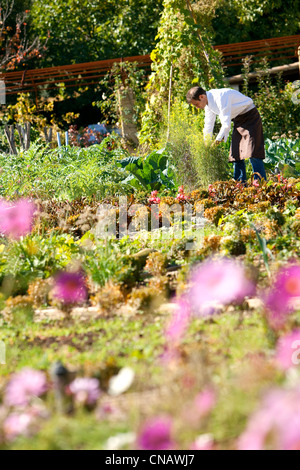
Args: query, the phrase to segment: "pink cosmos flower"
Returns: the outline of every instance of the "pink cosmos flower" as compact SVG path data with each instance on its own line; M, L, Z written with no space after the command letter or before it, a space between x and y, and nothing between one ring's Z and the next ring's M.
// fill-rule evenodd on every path
M43 372L35 370L28 368L24 368L22 371L12 376L12 377L5 390L4 403L9 406L24 406L28 405L32 398L37 396L38 397L44 394L48 389L46 376Z
M97 401L101 394L99 387L99 381L94 378L77 378L70 384L69 388L70 392L74 395L75 401L83 405L94 405Z
M17 437L22 435L26 436L30 435L31 428L34 421L34 417L30 414L26 412L22 413L13 413L7 417L3 424L3 429L5 437L8 441L14 441Z
M20 200L14 203L9 202L1 200L0 203L0 233L6 236L9 236L16 239L26 235L31 232L34 214L36 210L36 206L28 200Z
M184 412L184 418L187 423L191 426L195 428L199 426L199 422L210 413L215 406L216 402L216 396L214 390L211 388L206 388L201 392L197 395L193 402L188 404Z
M172 421L170 417L164 416L160 416L154 418L146 423L143 427L138 437L138 445L139 449L144 450L174 450L176 447L174 443L171 438L171 433Z
M188 327L190 319L190 308L186 300L182 299L177 300L177 308L173 315L165 333L166 337L168 343L176 344L181 340Z
M87 298L87 290L85 282L85 278L81 272L63 272L58 275L55 280L54 292L54 296L66 304L80 303L84 302Z
M290 303L293 298L300 296L300 265L292 265L290 266L279 271L279 272L273 286L264 298L265 305L268 311L267 313L267 317L271 327L278 329L282 327L285 323L287 315L293 310Z
M289 368L294 367L300 364L299 351L300 353L300 330L298 329L287 335L281 338L278 343L276 353L276 360L280 368L284 370L288 370Z
M229 259L223 259L218 261L209 260L199 265L193 274L191 280L192 285L189 292L189 300L195 312L201 315L206 315L211 312L205 308L205 304L213 302L219 302L223 304L228 304L232 302L237 302L241 303L245 297L253 294L255 290L255 286L245 275L243 267L238 263Z
M299 386L291 390L275 389L266 394L261 407L250 419L246 429L238 441L238 450L300 450L300 389Z

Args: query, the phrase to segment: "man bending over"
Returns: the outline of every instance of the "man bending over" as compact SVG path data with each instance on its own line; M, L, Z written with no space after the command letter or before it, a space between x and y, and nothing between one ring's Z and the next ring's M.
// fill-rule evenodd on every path
M186 97L188 102L198 109L205 109L205 113L204 136L212 138L216 117L219 114L222 127L216 138L216 144L222 141L227 142L231 127L231 120L234 124L230 152L229 161L234 163L234 176L235 180L245 183L247 179L246 172L245 160L250 159L254 173L258 173L261 177L267 180L265 169L263 161L265 157L264 138L261 117L252 99L235 90L229 88L205 90L198 86L189 89ZM257 180L260 176L256 175L253 177Z

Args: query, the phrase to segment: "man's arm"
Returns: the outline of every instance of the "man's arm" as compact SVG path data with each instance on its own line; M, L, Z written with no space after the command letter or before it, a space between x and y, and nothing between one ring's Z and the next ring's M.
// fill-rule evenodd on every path
M205 119L203 132L204 138L210 137L212 139L214 127L216 119L216 114L206 107L205 108Z
M221 101L220 105L221 111L219 115L222 126L220 131L217 137L216 138L217 141L222 141L224 138L224 142L226 142L228 138L231 128L231 98L229 93L225 93L221 99Z

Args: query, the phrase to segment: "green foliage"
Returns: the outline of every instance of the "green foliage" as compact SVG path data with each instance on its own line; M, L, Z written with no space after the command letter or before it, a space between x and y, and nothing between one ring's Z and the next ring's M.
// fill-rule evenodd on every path
M42 99L39 104L39 109L30 97L30 93L20 93L17 97L16 103L8 105L3 111L2 120L5 124L18 124L23 125L26 123L30 123L31 127L30 132L30 136L31 142L38 140L40 137L44 137L44 128L49 125L53 127L54 134L60 127L62 125L62 121L55 116L54 112L54 102L52 101L47 102ZM17 146L20 144L19 133L15 129L15 139ZM70 118L76 117L70 112Z
M5 249L2 245L2 251L0 254L0 274L3 287L5 294L25 294L29 284L35 279L40 278L44 279L49 277L54 274L57 270L65 268L79 253L79 246L75 244L74 239L68 235L56 235L54 234L49 237L34 235L28 236L20 241L9 244ZM4 290L8 288L8 293Z
M108 281L112 280L121 284L132 287L136 283L140 276L141 267L136 263L132 257L122 253L119 245L112 240L108 240L105 242L98 242L94 250L85 252L85 256L83 266L90 279L98 286L103 287Z
M153 44L161 7L161 0L122 0L118 1L110 0L103 2L87 0L50 0L46 4L41 0L32 0L31 14L32 24L32 32L38 35L42 38L46 38L50 34L46 56L42 63L43 66L53 66L94 61L147 54L151 51Z
M27 152L22 152L16 156L0 154L0 195L3 197L30 196L48 198L55 198L61 200L71 200L83 197L100 199L108 195L126 191L126 187L122 182L124 174L117 166L117 160L129 154L120 147L116 147L110 151L110 145L115 139L109 136L99 145L94 145L86 149L74 147L63 147L59 149L51 149L43 144L33 144Z
M216 181L228 179L230 169L228 162L228 152L226 144L222 144L217 147L211 142L204 142L203 137L203 132L204 112L193 109L189 104L176 99L170 115L169 136L169 145L171 156L171 160L177 171L177 180L191 190L197 187L197 185L205 186ZM161 138L165 140L165 135L166 129Z
M260 65L256 66L254 69L258 74L258 80L257 91L253 91L249 86L249 73L251 69L251 57L244 60L244 68L243 72L244 76L243 92L247 95L252 97L261 115L264 129L264 135L270 138L276 134L292 133L294 135L300 131L300 104L293 99L293 95L299 87L291 83L284 84L280 74L278 74L275 80L271 76L268 70L270 66L267 59L263 59Z
M293 140L288 138L273 141L269 139L265 140L266 155L265 166L269 169L274 171L276 167L279 171L283 170L287 172L288 168L292 174L296 176L300 176L300 139Z
M299 0L248 0L241 2L238 0L221 0L218 4L215 17L213 20L213 26L215 33L215 38L216 44L225 44L256 40L281 36L293 35L299 33Z
M151 55L153 61L152 72L147 89L147 106L142 118L142 128L140 134L140 140L141 144L155 145L159 134L162 117L162 111L168 100L169 93L170 73L172 66L172 102L175 97L180 97L184 101L187 90L196 83L206 87L219 86L223 84L223 71L220 65L220 54L213 49L212 40L213 33L211 26L211 20L214 14L215 2L208 3L197 1L192 4L196 24L192 19L185 0L165 0L163 4L164 8L157 36L157 44ZM206 57L209 56L209 64ZM200 33L202 41L199 37Z
M175 165L177 181L185 186L189 190L193 189L198 184L198 179L192 154L191 143L193 139L197 141L203 130L203 125L204 113L198 111L187 103L179 99L175 99L171 110L169 124L166 109L164 111L164 127L162 127L160 134L160 145L164 145L167 138L167 133L169 129L168 147L170 150L172 164Z
M129 157L122 160L118 163L131 175L124 181L125 184L129 184L136 189L144 188L150 191L154 190L171 189L175 189L175 174L167 149L154 151L145 157Z
M103 92L101 101L94 102L93 105L97 106L101 111L106 119L110 122L116 124L120 119L120 100L125 97L129 89L132 91L135 102L134 103L134 115L129 117L131 122L139 123L140 116L145 106L144 97L142 92L146 82L145 71L139 68L137 62L126 62L115 63L100 83L100 85L103 89Z
M87 251L85 256L84 267L87 273L91 278L93 282L100 286L104 286L109 280L113 278L120 269L120 251L116 245L109 241L105 244L98 244L95 250L91 251L92 252Z

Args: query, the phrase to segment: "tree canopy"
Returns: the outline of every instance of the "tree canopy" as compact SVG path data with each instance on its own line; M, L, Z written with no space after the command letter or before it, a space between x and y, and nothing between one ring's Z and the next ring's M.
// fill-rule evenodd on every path
M51 0L46 3L42 0L32 0L31 15L33 31L45 39L50 31L50 38L46 57L43 61L43 65L62 65L70 63L78 63L150 53L154 46L156 32L159 20L159 15L162 9L162 0L107 0L103 2L96 0Z
M275 37L297 34L300 33L300 4L299 0L245 0L242 2L239 0L220 0L213 23L213 27L215 34L215 44L226 44Z

